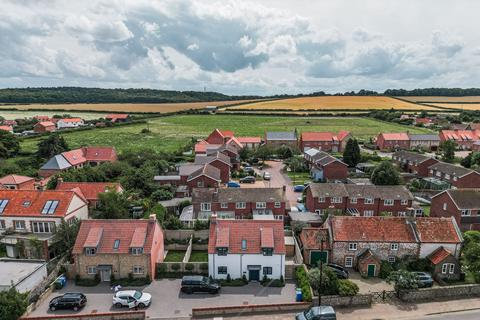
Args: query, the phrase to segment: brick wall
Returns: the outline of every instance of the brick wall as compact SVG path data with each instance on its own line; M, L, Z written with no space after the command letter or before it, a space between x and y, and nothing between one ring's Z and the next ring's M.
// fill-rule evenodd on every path
M404 292L400 295L400 299L406 302L429 301L436 300L449 299L453 299L470 298L476 296L480 296L480 284L472 284L470 285L447 286L422 289L408 292Z
M94 274L87 274L87 266L112 265L112 274L114 274L115 278L127 278L128 274L132 272L134 266L142 266L144 270L144 274L138 275L132 275L135 277L146 277L148 274L152 280L153 279L150 268L150 255L144 254L140 255L122 254L97 254L94 256L87 256L83 254L81 255L75 255L76 273L82 278L94 278Z

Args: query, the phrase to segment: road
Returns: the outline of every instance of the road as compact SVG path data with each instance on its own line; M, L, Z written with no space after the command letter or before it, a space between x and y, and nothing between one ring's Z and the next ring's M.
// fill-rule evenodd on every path
M286 199L290 202L290 206L295 206L297 198L302 194L293 192L293 184L291 180L283 171L284 164L280 161L265 161L266 167L262 170L255 169L258 174L262 176L264 172L268 172L272 175L270 181L263 181L265 187L281 187L286 186Z

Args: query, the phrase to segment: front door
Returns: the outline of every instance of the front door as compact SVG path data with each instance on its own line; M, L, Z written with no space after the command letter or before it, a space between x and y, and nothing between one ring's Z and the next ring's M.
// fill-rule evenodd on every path
M259 281L260 279L260 270L249 270L249 280L252 281Z
M310 256L310 264L313 266L318 266L320 261L323 261L323 263L328 263L328 252L326 251L311 251Z
M99 271L101 272L100 273L101 281L110 281L111 279L110 280L111 274L111 269L104 269Z
M367 273L368 277L373 277L375 276L375 272L376 266L372 264L369 264L367 267Z

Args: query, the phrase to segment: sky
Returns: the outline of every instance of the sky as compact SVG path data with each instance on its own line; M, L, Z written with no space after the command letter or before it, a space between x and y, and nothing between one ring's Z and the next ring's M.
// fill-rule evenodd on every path
M159 1L143 0L56 1L52 0L0 0L0 87L78 86L112 88L148 88L172 90L214 91L237 95L262 95L308 93L318 91L332 93L364 89L382 91L389 88L462 87L480 87L480 18L480 1L470 0L246 0L163 0Z

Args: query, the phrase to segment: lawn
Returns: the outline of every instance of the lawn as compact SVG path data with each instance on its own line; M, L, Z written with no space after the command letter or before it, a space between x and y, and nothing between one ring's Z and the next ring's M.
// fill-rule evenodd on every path
M356 137L365 141L381 132L401 132L422 133L433 132L427 129L401 125L379 121L369 118L350 118L304 117L270 116L220 115L179 115L157 118L153 118L146 124L138 124L109 128L99 128L90 130L65 133L64 136L71 149L84 145L115 146L119 152L130 150L137 151L148 149L159 151L175 151L189 143L192 139L204 138L215 128L233 130L236 136L264 136L265 131L283 131L296 129L300 132L305 131L330 131L337 132L341 130L349 130ZM36 151L36 146L40 138L33 138L22 141L22 148L26 151ZM141 130L148 127L151 132L143 135Z
M173 250L168 250L167 255L164 260L164 262L182 262L185 255L185 251Z
M306 181L311 181L311 178L309 173L307 172L287 172L287 174L290 178L291 179L293 184L295 185L298 184L302 184Z
M191 254L189 261L190 262L208 262L208 253L205 251L192 251Z

